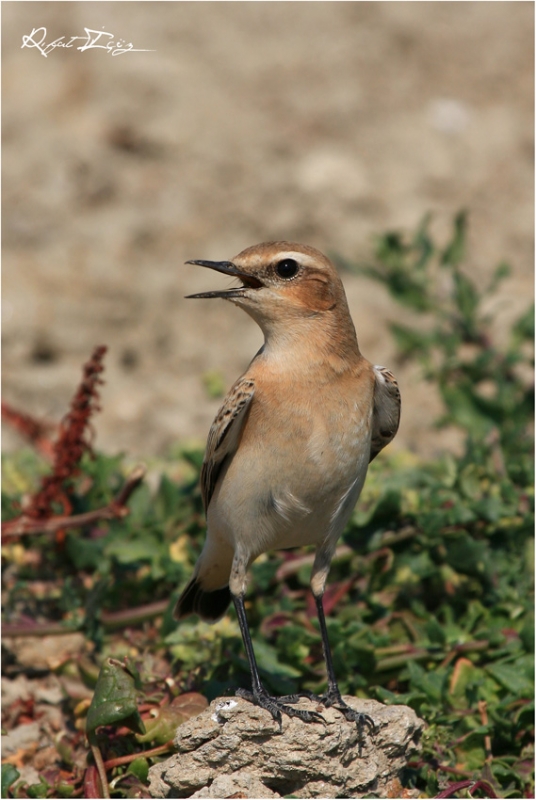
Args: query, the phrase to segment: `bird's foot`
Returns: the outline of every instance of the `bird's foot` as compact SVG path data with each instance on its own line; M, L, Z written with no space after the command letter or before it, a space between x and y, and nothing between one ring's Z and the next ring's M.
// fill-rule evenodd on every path
M331 689L323 695L318 695L312 692L306 690L302 691L295 695L286 697L282 699L288 702L296 702L301 697L305 697L324 706L326 708L332 707L341 712L347 720L356 723L360 740L361 742L363 735L363 730L367 729L370 734L374 734L375 730L375 725L373 719L368 715L351 708L342 698L339 691ZM294 701L290 698L296 698Z
M236 695L256 705L269 711L275 721L279 723L280 731L282 728L282 713L290 717L296 717L305 722L320 722L325 725L325 721L322 715L317 712L294 708L287 703L297 703L300 699L300 695L296 694L283 697L275 697L268 694L265 690L257 691L250 691L243 689L237 689Z

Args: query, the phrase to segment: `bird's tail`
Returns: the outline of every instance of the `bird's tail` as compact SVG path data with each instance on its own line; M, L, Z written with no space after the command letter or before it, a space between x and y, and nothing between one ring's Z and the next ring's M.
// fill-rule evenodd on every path
M198 577L194 576L187 585L178 600L174 612L174 618L180 620L191 614L197 614L204 620L208 622L217 622L225 613L231 600L231 594L228 586L218 589L209 591L203 590L199 581Z

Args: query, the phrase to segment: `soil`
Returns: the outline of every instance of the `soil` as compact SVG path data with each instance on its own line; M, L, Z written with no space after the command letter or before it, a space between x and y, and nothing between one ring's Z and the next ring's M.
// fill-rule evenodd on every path
M499 333L524 310L533 294L533 4L504 2L85 3L4 3L3 8L3 339L4 399L23 410L57 420L63 415L94 345L109 345L102 410L96 422L98 447L142 457L161 454L180 441L203 441L220 400L210 397L205 384L207 373L219 372L226 387L243 371L263 339L248 316L224 301L188 301L183 295L221 286L222 278L183 263L190 258L229 259L249 244L276 239L304 242L354 261L370 257L373 237L389 229L414 229L427 211L434 214L433 230L445 241L455 212L466 207L470 216L470 256L466 267L483 287L499 261L507 259L513 270L494 302ZM453 431L437 432L432 427L441 405L415 365L398 363L387 325L390 320L411 320L378 284L345 273L344 280L362 351L371 361L392 367L399 379L403 401L403 424L392 449L410 449L428 457L459 442ZM45 58L36 47L22 47L24 37L44 25L47 42L101 30L147 51L114 55L105 49L54 48ZM21 442L7 430L3 446L14 448Z

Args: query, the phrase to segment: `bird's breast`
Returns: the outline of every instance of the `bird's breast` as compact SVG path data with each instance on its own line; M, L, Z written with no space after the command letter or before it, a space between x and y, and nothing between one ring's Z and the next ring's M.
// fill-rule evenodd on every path
M231 541L253 536L258 553L273 548L292 547L318 543L337 522L337 517L350 502L352 508L362 485L369 460L372 413L372 401L367 402L356 393L331 391L305 392L301 398L296 390L286 395L281 390L273 397L257 391L236 452L226 467L215 493L209 514L211 526L218 520Z

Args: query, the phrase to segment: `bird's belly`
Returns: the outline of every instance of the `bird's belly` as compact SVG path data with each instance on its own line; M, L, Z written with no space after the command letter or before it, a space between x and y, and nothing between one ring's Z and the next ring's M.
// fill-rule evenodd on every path
M257 438L253 446L245 445L229 463L213 496L208 515L209 526L220 531L233 547L245 547L252 559L266 550L295 547L322 542L329 535L339 536L361 491L368 464L370 448L370 426L357 424L340 431L329 431L325 425L310 425L307 436L279 436L264 443Z

